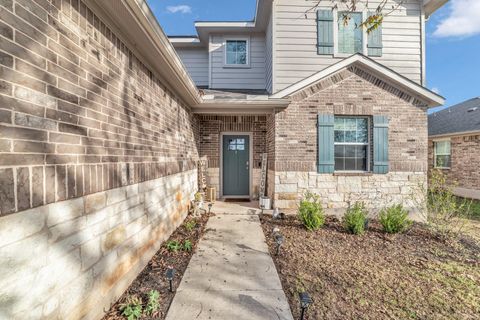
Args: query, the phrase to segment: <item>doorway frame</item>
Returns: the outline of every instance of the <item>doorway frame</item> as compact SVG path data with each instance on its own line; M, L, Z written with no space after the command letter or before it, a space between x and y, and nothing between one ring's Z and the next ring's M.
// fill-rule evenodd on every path
M219 189L219 194L221 199L252 199L253 183L253 132L221 132L219 142L220 154L219 185L220 191ZM228 136L231 135L241 135L249 137L249 190L248 195L240 196L225 196L223 193L223 146L224 136Z

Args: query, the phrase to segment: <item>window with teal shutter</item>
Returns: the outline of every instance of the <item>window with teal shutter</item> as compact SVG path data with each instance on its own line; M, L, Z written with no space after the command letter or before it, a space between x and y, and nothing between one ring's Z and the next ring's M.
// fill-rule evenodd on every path
M338 12L338 52L344 54L353 54L358 52L363 53L363 28L361 27L362 21L362 13L356 12L352 13L344 12ZM346 22L344 18L348 15L349 19Z
M334 171L334 116L330 114L318 114L318 131L318 173L333 173Z
M373 136L374 142L374 146L373 144L374 151L373 172L379 174L385 174L389 172L389 156L388 151L389 147L388 136L389 125L388 121L388 117L384 116L373 116L374 128Z
M317 10L317 27L318 41L317 46L318 50L318 54L323 55L328 55L334 53L333 32L333 15L332 10Z
M367 43L368 51L368 55L371 56L378 57L382 56L383 45L382 36L382 24L378 25L376 29L370 31L368 35L368 45ZM368 13L370 17L376 13Z

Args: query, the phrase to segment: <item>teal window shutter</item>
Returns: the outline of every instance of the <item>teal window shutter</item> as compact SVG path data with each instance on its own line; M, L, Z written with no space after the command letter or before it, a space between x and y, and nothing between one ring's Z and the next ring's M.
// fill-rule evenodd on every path
M318 117L318 167L318 173L334 173L334 116L330 114L319 114Z
M334 46L333 41L333 15L332 10L317 10L317 29L318 41L317 46L319 55L328 55L333 54L333 50Z
M373 138L374 142L373 145L374 151L373 172L377 174L385 174L389 172L389 163L388 148L389 150L388 132L389 128L388 117L384 116L373 116L374 127Z
M383 43L382 42L382 26L381 24L375 29L370 31L368 35L368 45L367 43L368 51L368 55L371 56L378 57L382 56ZM368 13L370 17L376 13Z

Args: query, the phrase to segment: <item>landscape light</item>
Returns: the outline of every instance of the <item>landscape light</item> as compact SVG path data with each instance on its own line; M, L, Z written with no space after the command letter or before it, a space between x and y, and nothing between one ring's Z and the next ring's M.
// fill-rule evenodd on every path
M275 233L274 238L277 246L276 247L276 255L278 256L280 252L280 248L284 241L284 236L279 233Z
M213 205L214 204L210 203L208 205L208 213L210 214L211 213L211 209Z
M301 307L301 318L299 319L303 320L304 318L305 312L306 310L312 303L313 302L311 298L308 294L307 292L303 292L299 294L299 296Z
M169 291L172 292L173 292L173 284L172 284L175 273L175 269L174 268L169 266L166 272L166 278L169 282Z

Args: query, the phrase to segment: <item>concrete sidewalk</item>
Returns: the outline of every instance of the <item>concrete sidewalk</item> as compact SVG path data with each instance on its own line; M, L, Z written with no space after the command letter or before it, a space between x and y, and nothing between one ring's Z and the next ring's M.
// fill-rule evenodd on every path
M234 319L239 320L274 319L293 320L289 306L272 259L269 254L264 235L257 215L259 211L247 205L217 202L212 211L218 214L207 222L207 232L199 244L198 250L192 258L179 287L167 315L167 320L215 319L220 320Z

